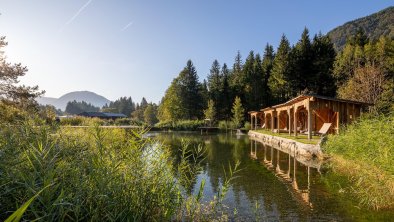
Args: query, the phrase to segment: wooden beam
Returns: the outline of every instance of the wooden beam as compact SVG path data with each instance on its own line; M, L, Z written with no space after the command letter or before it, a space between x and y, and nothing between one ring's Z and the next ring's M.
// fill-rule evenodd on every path
M308 119L307 117L308 133L308 139L311 140L312 138L312 108L309 100L308 99L307 107Z

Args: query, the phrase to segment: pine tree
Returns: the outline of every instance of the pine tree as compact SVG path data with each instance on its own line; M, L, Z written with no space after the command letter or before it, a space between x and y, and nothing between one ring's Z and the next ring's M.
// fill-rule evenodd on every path
M280 43L275 57L273 62L273 66L271 74L269 77L268 84L271 90L274 100L273 104L278 103L284 102L290 98L289 91L290 90L289 79L290 73L289 58L290 50L291 52L290 44L285 35L282 35Z
M242 58L240 52L241 51L238 51L234 62L231 77L230 84L235 96L236 95L241 96L242 93L243 95L243 85L245 77L243 74L243 65Z
M309 32L307 28L304 28L301 38L297 43L293 49L290 57L291 63L291 75L289 75L290 89L291 96L295 96L300 93L307 89L310 90L310 83L314 81L315 77L313 73L312 47L309 36Z
M222 77L220 74L220 65L218 61L214 60L210 70L210 73L207 78L209 78L208 79L209 99L213 101L215 105L215 110L220 110L221 108L222 102L221 100L223 95L222 92Z
M333 76L333 65L335 60L336 54L333 44L330 40L328 36L324 36L320 33L314 36L312 45L313 57L313 71L312 69L313 77L311 80L310 87L311 90L319 95L330 96L334 97L336 93L336 89L335 80Z
M223 105L220 108L220 110L218 110L219 114L219 119L223 119L227 120L230 119L231 107L231 101L233 101L233 93L230 86L230 72L228 68L227 67L226 63L224 63L221 70L222 82L222 98L221 100Z
M271 92L269 86L269 78L270 78L273 66L273 62L275 57L273 47L274 46L267 44L265 48L261 66L263 75L262 80L262 103L261 107L266 107L272 104Z
M37 86L31 87L22 85L18 85L19 81L18 79L26 74L28 70L27 67L23 66L19 63L20 64L11 64L7 62L2 50L8 44L5 40L5 37L0 37L0 100L6 103L19 109L22 109L27 111L31 110L38 111L38 103L34 100L38 97L42 95L46 91L39 91Z
M237 96L233 104L232 112L233 116L232 120L235 126L240 128L244 120L245 111L242 105L241 99Z

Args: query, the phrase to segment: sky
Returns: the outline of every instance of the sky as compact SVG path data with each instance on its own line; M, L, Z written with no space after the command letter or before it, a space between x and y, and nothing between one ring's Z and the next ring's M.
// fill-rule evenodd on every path
M141 1L125 0L0 0L0 36L6 36L9 45L3 49L9 62L20 63L28 67L29 71L21 79L21 84L30 85L37 85L46 92L45 96L57 98L68 92L88 90L114 100L122 96L131 96L134 101L139 102L143 96L149 101L159 102L172 81L186 65L187 60L191 59L196 67L200 82L207 77L213 60L217 59L221 65L225 63L231 67L238 50L245 59L250 51L262 54L267 42L277 48L281 36L285 33L291 44L295 44L299 39L305 26L309 29L311 37L318 32L326 33L332 29L349 21L365 16L394 5L394 0L369 1L365 0L332 0L328 1L318 0L238 0L201 0L197 1L183 0L147 0Z

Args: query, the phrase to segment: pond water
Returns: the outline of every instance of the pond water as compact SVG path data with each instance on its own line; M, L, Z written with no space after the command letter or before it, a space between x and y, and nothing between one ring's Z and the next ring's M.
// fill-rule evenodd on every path
M339 182L335 181L338 177L324 172L322 163L316 160L303 160L258 142L252 140L246 135L239 136L228 134L216 134L200 135L200 133L162 133L151 133L149 134L165 144L170 145L175 152L179 149L183 140L187 140L194 144L204 144L206 151L206 158L202 161L203 171L195 178L193 190L198 189L202 180L206 181L204 189L205 201L211 200L220 187L224 177L224 168L228 169L229 163L233 166L239 160L241 170L233 181L230 189L223 202L231 219L238 221L256 220L261 221L364 221L386 221L393 220L394 212L373 212L358 208L356 202L341 191Z

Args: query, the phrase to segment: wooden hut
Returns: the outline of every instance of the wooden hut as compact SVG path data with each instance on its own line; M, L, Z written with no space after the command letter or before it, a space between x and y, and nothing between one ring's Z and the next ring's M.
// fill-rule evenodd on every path
M309 139L311 139L313 134L319 131L322 127L324 123L330 123L329 133L338 133L340 125L350 123L360 116L362 112L369 104L356 101L346 100L311 94L305 94L296 97L284 103L269 107L260 110L262 114L261 119L264 119L265 127L266 128L276 132L287 132L291 135L297 136L298 133L307 133ZM250 111L251 119L256 118L256 113Z

